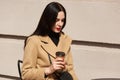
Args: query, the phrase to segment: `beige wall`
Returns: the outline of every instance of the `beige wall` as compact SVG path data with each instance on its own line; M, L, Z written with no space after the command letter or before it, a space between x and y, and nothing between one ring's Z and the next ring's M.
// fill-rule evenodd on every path
M75 67L76 72L79 78L79 80L89 80L97 78L120 78L120 49L111 48L99 47L90 46L80 45L81 46L76 45L72 45L73 52L72 50L73 54L74 52L73 56Z
M73 44L72 45L72 49L75 68L75 70L79 78L79 80L90 80L95 78L116 77L114 78L120 77L120 68L119 70L120 64L120 57L119 59L120 53L120 47L114 48L114 47L108 47L110 46L105 47L106 43L113 44L113 46L116 44L116 45L120 45L120 40L119 36L120 32L120 2L119 0L56 0L61 3L65 6L68 14L67 19L67 24L64 30L65 32L73 38L73 40L84 41L88 41L91 43L97 42L101 44L102 45L103 43L103 47L91 45L88 46L87 44L83 45L79 42L79 45ZM54 0L0 0L0 34L19 35L24 36L29 35L33 32L36 27L42 12L46 4ZM14 76L18 77L17 62L18 59L22 59L23 55L23 47L24 41L22 40L16 39L2 38L0 35L0 68L0 74Z
M68 14L67 19L67 24L65 30L65 32L69 34L73 39L78 40L92 41L99 42L116 43L120 43L119 36L120 30L119 32L120 20L120 1L118 0L73 0L75 1L69 0L57 0L60 2L64 5L66 9ZM28 35L32 33L36 27L42 12L46 4L54 0L1 0L0 3L0 14L1 12L0 19L0 33L12 34L21 35ZM8 29L9 28L11 29Z

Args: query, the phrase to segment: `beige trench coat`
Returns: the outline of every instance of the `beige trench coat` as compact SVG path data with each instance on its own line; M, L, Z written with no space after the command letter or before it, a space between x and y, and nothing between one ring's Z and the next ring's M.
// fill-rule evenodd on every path
M46 67L50 66L49 58L48 57L48 53L47 55L46 51L51 55L52 55L51 59L53 60L55 56L55 54L57 51L61 51L65 52L65 59L67 63L67 65L66 70L69 71L72 76L73 76L74 80L78 80L74 72L73 67L72 57L70 48L71 42L72 41L67 35L63 34L61 34L60 39L57 47L56 45L55 45L49 37L50 36L41 37L43 36L35 36L35 35L28 38L27 41L26 46L24 52L23 62L22 69L22 76L23 80L50 80L54 80L51 74L50 76L49 76L45 79L44 75L44 71Z

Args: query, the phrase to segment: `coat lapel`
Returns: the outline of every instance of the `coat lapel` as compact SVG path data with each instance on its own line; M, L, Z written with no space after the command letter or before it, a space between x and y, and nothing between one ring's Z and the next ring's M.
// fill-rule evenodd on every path
M40 38L41 42L41 46L51 55L54 57L56 57L55 53L58 51L61 51L67 53L67 52L69 48L71 43L71 39L69 37L62 34L61 34L58 45L57 47L52 41L49 36L43 37Z
M63 52L67 53L70 47L71 43L72 40L67 36L65 35L61 35L59 43L58 48L59 51L63 51Z
M55 46L55 45L49 37L50 36L45 36L47 37L41 37L41 45L46 51L48 53L54 57L55 57L55 54L57 50L57 46Z

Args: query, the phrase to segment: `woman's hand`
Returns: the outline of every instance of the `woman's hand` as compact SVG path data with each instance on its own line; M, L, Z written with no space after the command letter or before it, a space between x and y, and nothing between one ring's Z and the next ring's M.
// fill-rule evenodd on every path
M58 57L54 60L56 61L53 61L53 65L52 63L53 68L55 71L65 69L65 63L64 58Z
M65 69L65 63L64 58L57 57L52 63L52 65L45 69L45 74L48 75L54 73L56 71L62 70Z

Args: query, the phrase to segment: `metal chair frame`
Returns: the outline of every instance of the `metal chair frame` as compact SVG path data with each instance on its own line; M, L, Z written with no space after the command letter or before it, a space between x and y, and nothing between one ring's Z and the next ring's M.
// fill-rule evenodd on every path
M20 80L22 80L21 69L21 64L24 62L22 60L18 60L17 63L18 69Z

